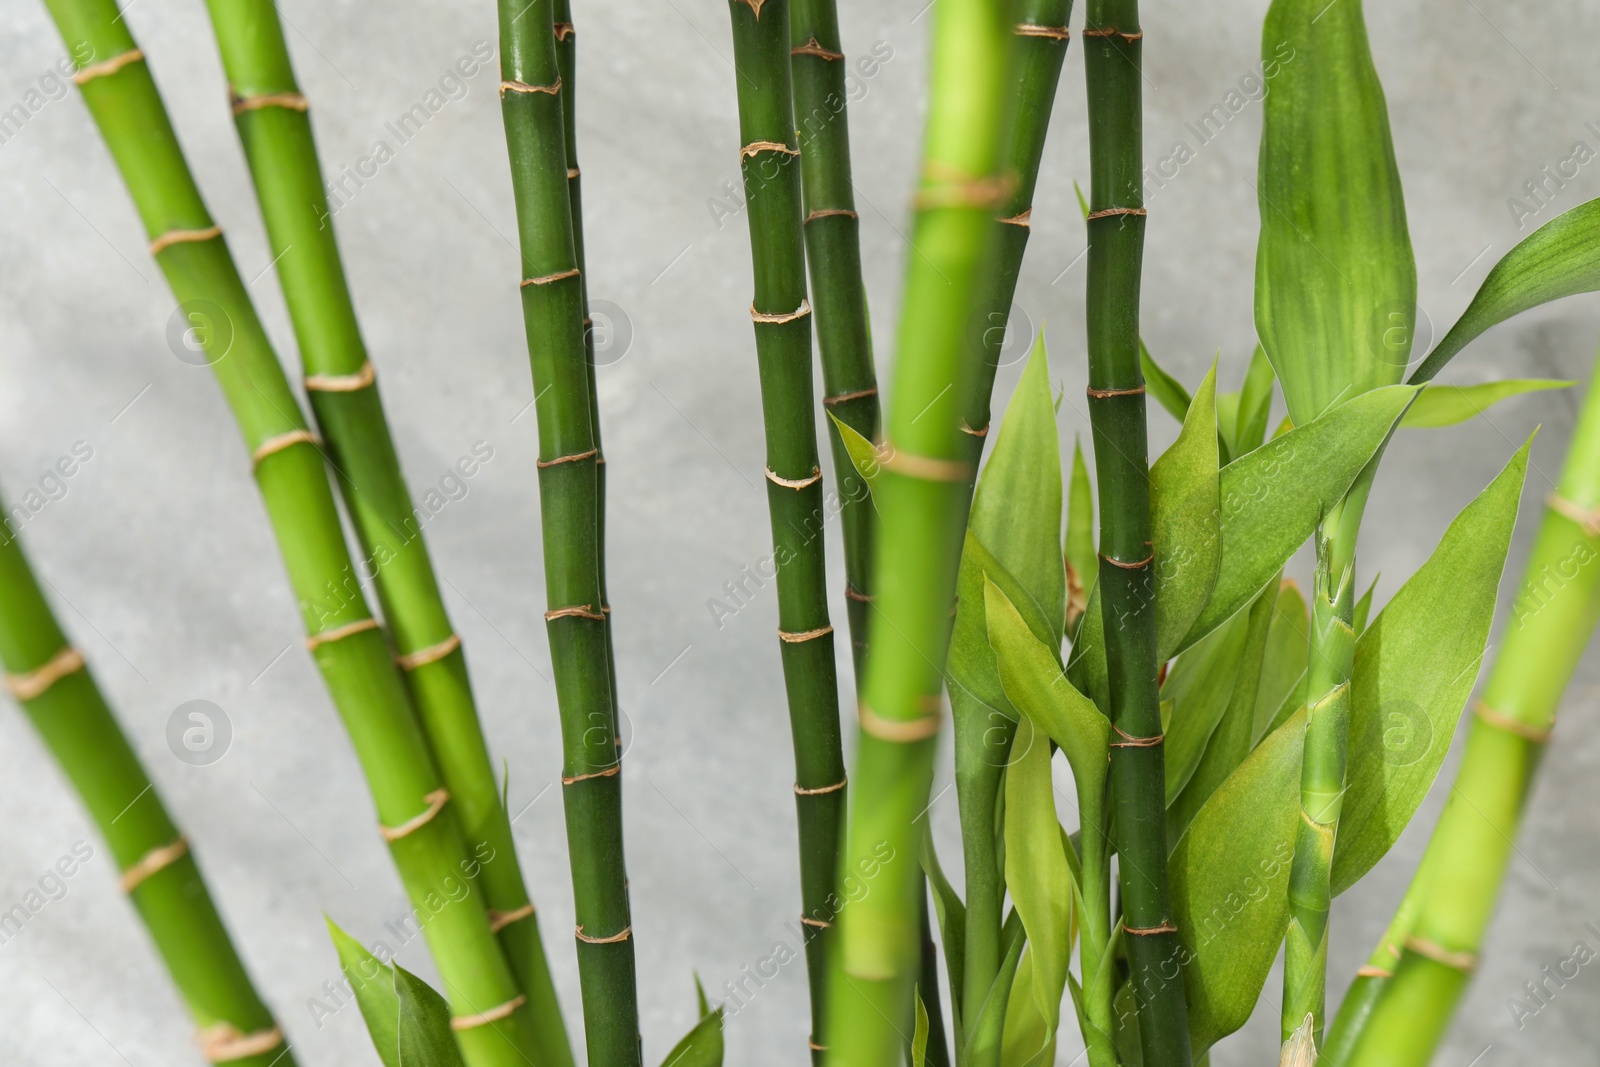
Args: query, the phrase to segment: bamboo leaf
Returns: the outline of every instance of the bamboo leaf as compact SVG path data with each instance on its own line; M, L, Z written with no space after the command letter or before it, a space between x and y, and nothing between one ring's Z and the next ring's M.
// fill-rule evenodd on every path
M1305 714L1299 712L1253 750L1199 810L1173 850L1170 866L1175 920L1182 945L1193 1055L1197 1058L1216 1041L1244 1026L1257 1002L1288 925L1287 893L1295 827L1299 816L1300 763Z
M721 1067L724 1055L723 1022L725 1009L721 1006L711 1011L697 976L695 981L701 1017L694 1027L678 1042L663 1061L662 1067Z
M1094 497L1080 443L1075 440L1067 506L1064 551L1067 572L1068 592L1067 631L1072 633L1087 604L1088 588L1096 579L1098 565L1094 525Z
M1181 383L1156 363L1141 338L1140 343L1140 363L1148 394L1181 423L1185 421L1192 397Z
M1263 661L1262 674L1253 717L1252 744L1267 733L1274 718L1304 678L1309 654L1309 612L1304 598L1293 580L1285 580L1280 585ZM1302 703L1303 698L1290 707L1291 712Z
M1174 653L1192 644L1248 604L1274 577L1311 534L1320 518L1339 501L1383 443L1415 390L1395 385L1364 394L1335 407L1324 416L1296 428L1225 466L1221 474L1221 566L1209 602Z
M1011 718L1017 717L1000 683L986 621L985 602L985 581L998 585L1014 608L1021 614L1029 631L1042 642L1051 642L1055 631L1042 609L1020 583L968 529L958 575L958 600L947 663L950 684L953 690Z
M1428 428L1455 425L1482 414L1491 406L1504 399L1534 391L1566 388L1576 383L1569 380L1541 379L1506 379L1466 386L1429 385L1417 397L1400 422L1401 428Z
M1216 369L1214 362L1190 404L1178 439L1153 465L1150 472L1150 499L1152 547L1156 560L1153 571L1158 658L1162 651L1176 647L1203 610L1214 586L1221 559L1219 454L1214 404Z
M1409 359L1415 315L1416 275L1384 95L1370 54L1361 3L1328 4L1326 0L1273 0L1263 28L1263 61L1276 64L1279 72L1265 103L1257 190L1260 216L1255 303L1257 333L1282 385L1290 414L1297 424L1305 424L1340 401L1401 380Z
M1035 994L1038 984L1034 969L1035 948L1031 943L1024 951L1011 989L1003 1028L1000 1067L1050 1067L1055 1063L1056 1033L1041 1012Z
M1428 560L1401 588L1357 641L1353 671L1348 784L1333 861L1332 890L1337 895L1356 883L1393 845L1429 790L1449 748L1460 715L1477 679L1492 622L1497 591L1518 509L1528 458L1531 437L1487 488L1457 516Z
M1241 455L1257 448L1264 442L1269 421L1275 374L1263 348L1258 344L1254 349L1241 391L1235 425L1234 442L1235 454Z
M1247 626L1245 615L1241 613L1185 652L1173 666L1162 692L1163 701L1172 700L1171 721L1166 724L1165 763L1166 803L1171 806L1198 766L1207 744L1229 704L1245 647Z
M943 871L934 847L930 824L924 820L924 833L920 853L921 865L932 889L935 916L939 925L950 989L958 994L962 990L965 962L965 906ZM955 1025L956 1040L960 1045L962 1035L960 1005L956 1000Z
M912 1067L926 1067L926 1056L930 1027L928 1015L919 987L916 991L914 999L915 1005L915 1014L911 1061Z
M1377 582L1380 575L1375 575L1366 591L1356 603L1353 610L1353 630L1358 637L1366 629L1370 614Z
M394 991L398 1001L398 1067L463 1067L463 1061L452 1030L450 1010L444 998L426 983L397 964L392 968Z
M829 412L829 417L839 435L854 468L868 485L870 492L882 468L882 457L875 445L858 431Z
M1237 391L1218 393L1216 400L1216 409L1221 461L1224 466L1243 453L1236 443L1236 428L1239 416L1239 407L1241 394Z
M1533 307L1568 296L1600 290L1600 199L1595 199L1563 213L1529 235L1496 263L1465 311L1409 379L1412 383L1429 381L1464 347L1491 327Z
M1045 1037L1055 1034L1071 951L1070 937L1072 876L1055 810L1050 747L1042 729L1037 731L1026 717L1019 724L1005 778L1005 875L1013 904L1021 918L1031 951L1033 1000L1045 1024Z
M400 1005L390 967L384 964L340 928L330 918L326 920L331 939L339 956L341 968L350 982L359 1008L376 1051L384 1067L399 1067L398 1027L400 1014Z
M977 481L969 524L973 533L1042 608L1059 645L1065 620L1066 582L1062 554L1062 478L1060 450L1043 336L1041 331L1007 408L991 456Z

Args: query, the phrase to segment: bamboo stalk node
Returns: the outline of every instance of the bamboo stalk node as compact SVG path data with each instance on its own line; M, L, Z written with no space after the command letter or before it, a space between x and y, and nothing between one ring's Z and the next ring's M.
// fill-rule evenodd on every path
M876 396L879 390L874 386L850 392L824 397L824 406L831 407L853 400Z
M259 444L252 453L252 467L257 466L268 457L278 452L300 443L310 444L320 449L323 443L320 437L308 429L301 428L271 437Z
M175 229L164 232L151 241L149 247L151 255L154 256L175 244L204 242L222 236L221 226L214 225L204 229Z
M501 93L509 92L555 95L559 93L562 87L562 80L559 74L554 83L547 85L536 85L512 79L502 80L499 87Z
M573 776L562 776L561 783L565 786L588 780L615 776L621 773L621 763L617 762L599 771L585 773ZM620 737L618 741L620 745Z
M567 178L570 180L581 177L581 169L575 166L567 169ZM589 324L592 320L585 318L585 323Z
M1025 23L1017 25L1013 33L1019 36L1041 37L1058 40L1070 40L1070 32L1068 26L1047 26Z
M750 309L750 314L753 322L760 324L782 324L795 321L811 314L811 308L808 301L803 298L799 307L794 312L769 314L758 311L752 302Z
M144 53L138 47L104 61L81 68L73 76L72 80L80 86L96 78L113 74L129 64L144 60Z
M284 1037L280 1028L274 1027L264 1030L246 1033L227 1023L220 1023L198 1031L195 1035L195 1041L205 1059L212 1064L231 1062L264 1054L284 1044Z
M780 629L778 633L782 642L792 644L804 643L833 633L833 628L830 624L822 627L802 632L791 632Z
M845 778L835 783L812 789L804 788L797 782L794 786L794 792L801 796L814 796L830 794L845 789L849 780Z
M1086 388L1086 395L1092 399L1102 399L1111 397L1141 395L1145 394L1145 386L1142 384L1136 388L1108 389L1097 389L1092 387Z
M387 842L394 842L407 836L431 822L439 813L450 799L450 791L441 787L424 795L424 799L429 803L425 810L398 826L392 827L380 824L380 833Z
M990 426L987 422L981 429L974 429L963 420L960 424L959 428L962 432L974 437L982 438L987 436Z
M789 479L781 477L768 467L765 472L768 480L774 484L783 487L793 489L797 491L815 484L821 480L822 475L819 467L815 467L810 475L802 479Z
M146 880L188 854L189 846L186 838L180 835L174 842L150 850L122 872L120 882L123 893L130 893Z
M832 928L833 924L831 921L817 919L807 915L802 914L800 918L803 925L811 927L815 929L827 929Z
M376 619L370 617L309 635L304 641L308 651L314 651L321 646L339 641L345 638L365 631L377 629L379 625Z
M446 658L462 646L460 636L452 633L447 639L434 645L405 654L397 656L395 662L402 670L411 671Z
M623 942L631 938L631 925L623 928L619 933L606 937L594 937L584 934L582 924L578 924L575 928L575 936L578 940L588 944L611 944Z
M1127 733L1113 723L1112 728L1121 740L1110 743L1109 747L1146 748L1159 746L1164 740L1164 732L1150 737L1136 737Z
M601 621L605 619L605 613L592 611L586 606L570 606L546 611L544 617L547 622L570 617Z
M860 592L847 582L845 589L845 595L846 599L861 603L871 603L875 600L874 596Z
M1113 27L1098 29L1086 28L1081 31L1081 35L1085 38L1100 38L1121 37L1127 43L1141 41L1143 36L1142 30L1130 34Z
M373 385L375 381L375 368L368 359L357 373L344 375L316 374L304 378L304 388L309 392L321 391L326 392L353 392Z
M56 682L69 675L85 669L86 664L82 654L69 645L62 648L43 664L32 670L22 674L6 676L5 686L14 698L20 701L32 700L48 691Z
M536 911L534 904L530 902L518 908L508 911L498 911L491 908L488 912L491 932L497 933L506 927L526 918L533 916Z
M591 449L584 452L565 455L548 461L536 460L536 466L539 470L567 463L577 462L598 456L598 449Z
M1100 554L1099 558L1104 562L1121 569L1128 570L1138 570L1150 565L1153 561L1153 551L1150 555L1138 561L1126 562L1104 554Z
M761 8L767 0L733 0L737 3L743 3L751 9L757 21L759 21L761 13Z
M903 476L930 481L963 483L969 480L973 472L972 465L964 461L915 455L897 449L887 442L881 452L883 456L881 463L883 469Z
M917 191L912 203L917 211L944 208L975 208L991 210L1000 208L1016 186L1015 175L1007 174L984 176L971 175L952 166L930 159L924 166L923 175L924 186Z
M1418 955L1465 974L1469 974L1475 969L1478 957L1475 953L1450 950L1433 942L1413 935L1406 938L1405 945L1406 949Z
M822 1045L816 1042L814 1037L808 1037L808 1045L810 1050L815 1051L824 1052L828 1051L828 1046Z
M532 278L523 279L519 284L519 288L524 288L528 286L539 286L551 284L557 281L580 276L580 268L574 267L567 270Z
M805 44L791 48L791 56L806 55L814 56L827 61L842 61L845 57L842 53L825 48L814 35Z
M231 96L232 113L236 116L248 111L276 107L305 113L309 107L309 102L301 92L291 92L269 93L247 97Z
M1160 924L1152 927L1137 927L1123 926L1124 933L1131 936L1152 936L1169 933L1176 933L1178 928L1169 921L1164 921Z
M858 720L863 733L883 741L895 743L916 743L933 737L940 731L942 715L937 711L908 720L889 719L877 713L864 703L858 705Z
M1016 215L1008 217L1001 217L996 220L1003 224L1018 226L1025 229L1031 229L1031 207Z
M1549 508L1580 526L1587 537L1600 537L1600 508L1585 508L1553 492L1546 496L1546 503Z
M555 22L553 25L554 36L557 41L562 41L575 34L575 27L573 23L569 22Z
M1086 217L1086 221L1091 221L1103 218L1121 216L1130 216L1143 217L1147 216L1147 209L1140 207L1112 207L1089 213Z
M751 142L743 146L740 151L740 159L752 158L764 151L773 151L797 157L802 153L798 147L793 148L784 143L765 140Z
M1364 965L1359 968L1355 975L1359 978L1371 978L1386 979L1393 976L1393 972L1371 965Z
M452 1017L450 1023L451 1030L458 1032L489 1024L509 1016L527 1002L526 994L520 994L503 1003L478 1014Z
M812 210L803 221L804 225L816 220L829 217L845 217L853 219L859 219L858 213L851 209L839 208Z
M1544 744L1549 741L1553 727L1541 728L1514 718L1492 708L1485 701L1479 700L1474 707L1475 716L1487 726L1507 732L1536 744Z

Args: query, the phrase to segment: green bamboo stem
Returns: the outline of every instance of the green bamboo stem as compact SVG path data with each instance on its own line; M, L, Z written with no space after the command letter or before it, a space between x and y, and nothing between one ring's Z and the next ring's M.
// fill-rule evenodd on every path
M298 342L308 395L365 559L363 574L372 574L387 627L469 846L486 845L494 860L483 865L480 879L491 920L536 1019L541 1064L569 1067L573 1062L562 1016L474 700L461 643L451 624L400 466L342 266L304 99L297 84L273 0L210 1L208 5L230 88L230 98Z
M1050 117L1067 48L1071 0L1025 0L1017 14L1007 74L1007 88L1017 105L1002 145L1001 172L1013 179L991 220L995 262L981 284L978 310L967 338L980 349L975 384L966 399L961 426L966 457L976 471L989 430L991 396L1006 327L1030 231L1031 208ZM1005 884L996 844L996 812L1001 770L1007 761L1013 724L1004 716L978 705L968 714L964 701L954 697L956 786L961 819L966 901L965 966L958 1004L980 1006L998 974L1003 951L1001 934Z
M993 214L1000 200L1001 135L1011 106L1006 80L1010 36L1003 6L982 0L944 0L934 11L931 99L911 243L918 251L909 260L883 466L874 487L880 532L875 551L875 598L847 836L840 874L867 886L865 894L844 909L829 973L826 1012L830 1064L879 1067L901 1053L901 1031L910 1032L912 984L918 969L921 879L914 822L928 801L956 574L972 473L959 425L976 360L967 339L993 237Z
M589 1065L595 1067L640 1063L635 960L623 844L621 770L599 551L598 442L591 396L592 369L585 346L584 309L569 190L562 78L556 55L553 4L530 7L518 0L499 0L501 100L515 198L522 263L521 293L538 422L540 502L549 639L563 736L563 791L577 923L576 938Z
M859 243L859 219L855 209L849 145L847 71L834 0L793 0L789 12L794 121L798 131L805 216L803 227L827 411L871 441L878 436L880 412ZM838 430L829 420L828 431L840 504L845 560L847 609L857 687L864 678L875 513L864 481L855 470Z
M186 838L180 833L79 653L69 645L24 555L19 541L0 523L0 662L8 676L6 685L77 792L107 844L123 880L123 888L144 923L198 1029L197 1042L243 1067L295 1067L283 1035L256 991L212 899Z
M1600 619L1600 479L1600 392L1591 383L1555 493L1550 497L1504 637L1468 733L1466 749L1452 792L1429 844L1428 877L1421 904L1396 967L1355 1044L1351 1064L1424 1064L1432 1057L1469 981L1514 847L1513 842L1544 745L1552 729L1562 695Z
M1148 1067L1187 1067L1190 1061L1185 998L1175 958L1179 948L1167 879L1162 728L1158 706L1144 388L1139 357L1139 292L1145 218L1142 194L1141 32L1136 0L1090 0L1083 32L1088 93L1091 164L1087 298L1089 401L1101 510L1099 583L1102 596L1112 722L1119 737L1112 742L1110 775L1124 930L1138 1013L1143 1060Z
M818 534L826 514L814 420L810 322L801 217L801 179L794 127L791 88L788 0L767 0L758 6L730 0L739 117L740 155L754 268L754 297L752 304L766 443L767 495L777 569L779 637L795 759L803 918L811 993L813 1060L821 1062L825 968L835 916L828 903L834 889L845 787L833 638L826 597L824 542Z
M212 367L254 461L254 474L282 552L308 636L307 641L363 767L392 856L415 908L431 917L423 927L454 1015L465 1024L456 1034L468 1064L516 1067L532 1059L530 1016L471 882L473 863L399 671L355 579L323 461L235 266L196 188L147 66L113 0L46 0L64 39L76 47L81 93L132 195L158 264L187 316L210 321L205 340ZM431 904L447 896L473 904L436 910Z

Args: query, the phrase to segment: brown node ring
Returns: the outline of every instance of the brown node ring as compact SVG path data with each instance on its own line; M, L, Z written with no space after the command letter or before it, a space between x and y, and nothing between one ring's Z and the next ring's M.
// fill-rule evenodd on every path
M829 217L845 217L853 219L859 219L858 213L854 210L842 208L816 209L809 213L803 221L804 225L816 220Z
M810 55L829 61L841 61L846 57L841 53L830 50L821 45L817 37L813 35L805 44L791 48L791 56Z
M780 629L778 633L781 641L785 643L794 644L804 643L830 634L834 632L832 625L829 625L803 632L790 632Z
M1145 748L1160 746L1164 739L1164 733L1158 734L1152 737L1136 737L1128 734L1119 727L1112 725L1113 729L1122 740L1111 742L1110 747Z
M1464 974L1469 974L1476 968L1477 958L1475 953L1454 951L1414 935L1407 937L1404 948L1416 954Z
M795 321L811 314L811 309L807 300L803 298L800 305L795 311L786 313L765 313L758 311L752 302L750 309L750 314L753 322L760 324L782 324Z
M443 787L425 794L424 798L428 803L424 811L395 827L379 824L380 833L385 840L392 843L407 836L431 822L439 813L450 799L449 791Z
M232 113L236 116L248 111L270 108L282 108L304 113L308 110L309 104L307 99L301 92L292 92L268 93L247 97L231 96Z
M575 936L578 940L588 944L611 944L618 943L628 940L631 936L631 925L623 928L619 933L608 937L594 937L584 934L582 924L578 924L575 928Z
M598 449L591 449L584 452L566 455L548 461L536 460L536 468L545 469L567 463L577 462L598 456Z
M990 429L990 425L986 423L981 429L975 429L970 426L963 420L959 427L962 432L971 436L981 438L986 437Z
M603 621L605 617L604 613L592 611L586 606L570 606L561 608L549 610L544 613L544 617L547 622L563 618L579 618L598 621Z
M1153 560L1153 553L1143 559L1135 562L1125 562L1103 554L1099 556L1101 560L1117 568L1127 570L1139 570L1151 564Z
M575 27L573 23L569 22L555 22L553 25L554 35L556 40L561 41L571 36L575 33Z
M509 92L555 95L559 93L562 87L562 80L559 74L554 83L547 85L536 85L512 79L502 80L499 87L501 93Z
M276 1027L246 1034L228 1023L220 1023L201 1030L195 1034L195 1041L205 1059L214 1064L231 1062L264 1054L284 1044L282 1030Z
M874 596L862 593L849 584L846 584L845 591L845 596L847 600L863 603L871 603L875 600Z
M120 885L124 893L130 893L148 879L188 854L189 845L185 837L180 835L176 840L169 844L151 849L121 873Z
M305 639L305 644L308 650L313 652L323 645L333 643L362 632L378 629L379 625L376 619L370 617L309 635Z
M1000 223L1018 226L1025 229L1031 229L1031 207L1014 216L1008 217L1002 217L997 219Z
M375 381L375 369L369 360L356 373L344 375L318 374L308 376L304 381L304 388L309 392L352 392L372 386Z
M798 491L821 481L822 475L819 467L814 467L810 475L801 479L788 479L780 476L768 467L765 472L767 480L776 485Z
M451 1018L450 1025L452 1031L459 1032L488 1024L510 1016L527 1001L526 995L520 993L512 999L478 1014Z
M573 776L563 776L561 781L564 786L587 780L616 776L621 772L621 766L620 762L599 771L586 773Z
M523 919L533 916L536 911L535 907L531 902L518 908L508 911L488 910L491 933L497 933L501 930Z
M318 448L322 447L323 442L316 434L308 429L300 428L270 437L257 446L252 453L252 465L257 466L269 456L300 443L310 444Z
M803 925L818 929L827 929L832 927L833 923L829 921L817 919L803 914L800 918Z
M1046 26L1034 24L1020 24L1015 27L1014 33L1019 36L1025 36L1040 37L1064 41L1070 39L1070 32L1067 26Z
M1124 933L1131 936L1151 936L1168 933L1177 933L1177 927L1166 920L1159 925L1152 927L1134 927L1124 926Z
M930 481L955 483L967 481L972 472L971 465L963 461L920 456L901 451L886 442L882 451L881 465L883 469L905 476Z
M1146 209L1141 207L1112 207L1092 212L1086 216L1086 221L1091 221L1102 218L1122 216L1146 217L1147 213Z
M31 671L6 677L5 686L15 699L22 701L32 700L42 695L63 678L86 668L84 657L74 648L66 645L43 664Z
M1546 496L1546 503L1549 508L1580 526L1584 533L1590 537L1600 537L1600 508L1585 508L1553 492Z
M141 49L135 48L104 61L81 68L72 76L72 80L80 86L96 78L111 75L132 63L144 60L144 54Z
M413 652L397 656L395 662L402 670L411 671L444 659L461 647L461 639L457 634L451 634L447 639L434 645L417 650Z
M749 143L743 146L740 151L741 160L748 157L752 158L764 151L773 151L792 156L798 156L802 153L799 148L791 148L786 144L779 142L764 140Z
M1098 389L1091 387L1086 390L1086 396L1095 399L1100 399L1123 396L1141 395L1145 393L1145 387L1142 383L1139 387L1132 388L1116 389Z
M1514 735L1536 744L1544 744L1548 742L1553 728L1542 728L1523 722L1490 707L1485 701L1479 700L1474 707L1475 716L1486 725Z
M830 407L853 400L876 396L879 390L875 386L855 391L824 397L824 405Z
M915 743L934 737L939 731L941 724L941 715L937 710L910 720L898 720L885 718L863 703L858 706L858 717L861 730L874 738L893 743Z
M541 286L551 284L557 281L580 276L580 268L574 267L570 269L542 276L525 279L519 282L519 288L530 286Z
M215 225L201 229L177 229L169 230L152 239L149 246L151 255L155 256L175 244L204 242L221 236L222 232L220 226Z
M1114 27L1099 29L1084 28L1080 34L1085 38L1098 38L1121 37L1127 44L1142 40L1143 34L1142 30L1131 34L1121 31Z
M848 779L846 778L832 784L812 789L804 788L796 782L793 788L796 794L802 796L816 796L834 793L846 788Z

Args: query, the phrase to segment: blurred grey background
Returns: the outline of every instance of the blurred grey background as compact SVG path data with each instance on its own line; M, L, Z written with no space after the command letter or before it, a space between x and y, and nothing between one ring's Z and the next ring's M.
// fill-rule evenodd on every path
M406 909L352 754L308 657L244 451L209 373L177 359L166 338L173 307L122 186L77 95L29 97L65 52L39 3L0 0L0 113L25 104L0 146L0 482L13 503L79 441L93 454L23 529L27 549L197 852L260 984L308 1065L376 1063L356 1012L316 1009L337 969L322 913L369 942ZM719 628L706 601L769 551L744 218L724 202L738 147L726 7L704 0L606 6L579 2L579 116L592 296L611 302L614 335L600 385L610 477L610 566L622 702L633 733L625 783L646 1062L657 1063L693 1020L695 972L713 995L785 940L798 905L790 758L770 588ZM557 723L544 634L531 392L515 285L513 210L493 73L479 73L403 145L386 129L480 42L496 41L493 4L283 2L282 10L330 179L388 142L394 157L344 197L335 221L412 489L452 497L426 527L496 751L508 763L515 827L568 1013L579 1012L558 775ZM1579 143L1600 150L1600 81L1585 43L1600 34L1600 8L1578 1L1369 4L1372 43L1388 92L1427 315L1442 333L1493 263L1534 225L1600 192L1600 164L1527 196ZM1151 0L1145 6L1146 157L1154 165L1185 140L1194 158L1150 189L1143 328L1152 351L1192 387L1220 351L1224 386L1235 387L1251 348L1260 0L1203 5ZM198 1064L185 1019L93 831L20 714L5 708L0 728L0 911L21 899L77 840L96 855L0 952L0 1061L22 1065ZM1461 1067L1593 1057L1600 979L1585 969L1519 1029L1506 1004L1581 941L1600 948L1600 827L1593 815L1599 669L1590 661L1577 676L1532 802L1480 972L1439 1062ZM1362 567L1387 598L1535 425L1542 424L1510 572L1519 573L1541 499L1558 471L1578 395L1519 398L1460 428L1404 434L1391 451L1368 515ZM881 370L890 364L932 17L923 0L841 4L846 51L862 56L880 41L893 55L855 87L850 111L865 264ZM286 361L297 362L201 3L135 0L126 15L150 60L201 184ZM1083 233L1071 181L1087 178L1081 59L1070 49L1037 197L1014 337L1047 321L1064 447L1087 428L1081 405ZM1600 302L1580 297L1498 328L1453 363L1447 381L1522 375L1587 379L1600 330ZM1441 784L1392 855L1336 906L1331 983L1342 990L1387 921L1440 805ZM729 1063L802 1063L807 1029L803 965L794 962L728 1021ZM166 740L169 718L190 699L223 708L233 735L223 758L201 767L176 759ZM1215 1053L1217 1065L1275 1060L1277 975L1250 1027ZM946 857L957 857L953 791L932 808ZM470 481L448 481L454 463L481 442L494 456ZM1187 126L1217 105L1238 113L1204 142ZM1152 411L1154 447L1175 436L1172 420ZM831 545L835 618L843 612L837 544ZM433 974L416 943L400 959Z

